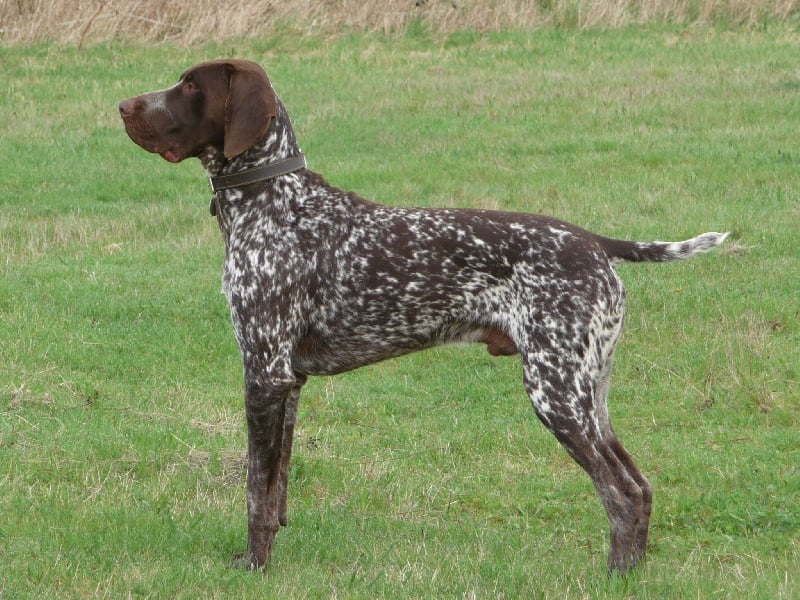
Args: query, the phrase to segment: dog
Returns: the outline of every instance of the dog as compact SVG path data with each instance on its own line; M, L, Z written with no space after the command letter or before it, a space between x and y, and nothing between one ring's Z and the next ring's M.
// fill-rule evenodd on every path
M307 168L288 115L261 66L244 60L218 60L191 67L172 87L121 101L119 108L128 136L139 146L173 163L197 156L208 173L213 195L211 211L216 217L225 242L223 285L243 362L248 443L248 546L239 563L256 570L270 561L277 530L287 523L287 482L300 389L309 375L331 375L444 343L483 343L491 355L520 355L524 384L537 416L592 479L611 523L609 570L624 573L645 559L653 490L613 431L606 403L613 355L623 326L625 290L614 266L621 261L668 261L688 258L721 245L728 233L709 232L682 242L635 242L606 238L550 216L500 211L387 207L336 188Z

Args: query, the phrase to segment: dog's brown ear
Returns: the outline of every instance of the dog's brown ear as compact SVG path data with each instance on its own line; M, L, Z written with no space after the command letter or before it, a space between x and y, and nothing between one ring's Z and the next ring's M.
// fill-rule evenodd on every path
M257 64L233 61L229 63L230 70L228 95L225 105L224 146L223 151L226 158L237 156L257 143L265 134L271 121L276 115L276 97L266 74Z

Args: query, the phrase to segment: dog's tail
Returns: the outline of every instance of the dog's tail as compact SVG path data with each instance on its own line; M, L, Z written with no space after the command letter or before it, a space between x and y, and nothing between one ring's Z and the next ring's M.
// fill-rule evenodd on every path
M652 262L663 262L690 258L698 254L710 251L723 243L730 232L723 233L708 232L687 240L679 242L635 242L598 237L598 241L611 261Z

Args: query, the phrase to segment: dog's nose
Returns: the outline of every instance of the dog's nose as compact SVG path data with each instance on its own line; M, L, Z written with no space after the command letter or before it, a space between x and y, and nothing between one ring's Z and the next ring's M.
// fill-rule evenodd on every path
M127 99L122 101L119 105L119 109L120 113L123 118L129 116L134 112L135 106L135 99Z

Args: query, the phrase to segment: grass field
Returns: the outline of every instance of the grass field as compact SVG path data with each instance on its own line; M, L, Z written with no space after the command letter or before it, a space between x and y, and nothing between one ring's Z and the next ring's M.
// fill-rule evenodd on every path
M282 36L196 45L108 43L77 48L54 43L0 48L3 76L0 115L0 598L800 598L800 188L798 31L787 24L741 29L659 25L600 32L547 28L526 32L433 34L417 25L400 35ZM290 486L290 526L280 533L273 563L264 575L230 570L230 555L244 549L246 530L241 369L220 284L222 239L208 211L209 191L199 162L171 165L131 144L120 123L116 103L129 95L171 84L191 63L223 56L249 58L263 63L291 114L310 165L333 183L388 204L488 207L549 213L613 237L679 240L707 230L733 231L728 243L715 253L675 265L622 265L629 296L627 329L619 348L610 399L616 430L656 489L649 562L626 579L606 578L607 522L590 482L537 421L523 392L517 358L496 359L477 347L442 348L308 384L301 405Z

